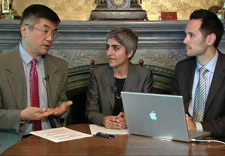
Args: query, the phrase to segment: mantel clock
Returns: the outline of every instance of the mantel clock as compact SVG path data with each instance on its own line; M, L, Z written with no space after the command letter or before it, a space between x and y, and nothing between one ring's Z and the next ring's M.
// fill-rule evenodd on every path
M107 7L110 9L129 9L130 7L131 0L107 0Z

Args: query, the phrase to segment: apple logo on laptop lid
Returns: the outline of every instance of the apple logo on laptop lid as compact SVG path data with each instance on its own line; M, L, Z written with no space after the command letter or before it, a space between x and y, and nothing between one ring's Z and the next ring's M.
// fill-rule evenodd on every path
M151 111L149 115L151 120L157 120L157 115L155 111L152 111L152 113Z

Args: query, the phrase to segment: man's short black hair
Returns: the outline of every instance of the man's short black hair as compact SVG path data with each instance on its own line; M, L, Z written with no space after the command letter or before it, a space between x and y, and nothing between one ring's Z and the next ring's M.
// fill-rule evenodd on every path
M195 10L190 16L190 20L197 19L203 20L201 25L200 30L202 33L202 34L206 36L212 33L214 33L216 36L216 40L214 44L215 47L217 48L219 45L221 39L223 35L224 29L223 25L221 21L213 12L203 9L198 9L200 10Z
M58 16L53 10L46 6L39 4L34 4L29 6L23 11L23 12L20 24L21 24L21 25L25 23L24 21L35 21L33 22L38 23L40 18L44 18L51 21L52 22L56 24L59 24L60 22L60 18Z

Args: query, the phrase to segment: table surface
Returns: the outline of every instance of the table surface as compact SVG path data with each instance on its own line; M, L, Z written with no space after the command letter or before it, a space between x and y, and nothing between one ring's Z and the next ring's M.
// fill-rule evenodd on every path
M112 139L108 139L97 136L75 140L68 141L59 143L55 143L39 137L35 136L31 136L24 139L10 148L1 155L5 156L35 156L33 155L42 156L58 156L81 155L225 155L225 145L218 143L188 143L177 141L170 141L154 139L150 137L141 136L135 135L120 135L117 137ZM90 134L89 124L78 124L68 126L68 128Z

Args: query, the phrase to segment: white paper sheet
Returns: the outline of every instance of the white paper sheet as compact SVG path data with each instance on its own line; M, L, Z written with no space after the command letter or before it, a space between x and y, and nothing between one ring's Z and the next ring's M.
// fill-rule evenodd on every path
M109 134L115 134L124 135L129 134L127 129L125 130L110 129L106 129L105 127L101 127L97 125L91 124L89 125L91 132L91 134L94 135L98 132L101 132Z
M84 138L88 137L92 137L93 135L88 134L80 132L64 127L59 127L61 128L56 128L44 130L29 132L32 134L49 140L57 143L60 142L67 141L71 140Z

